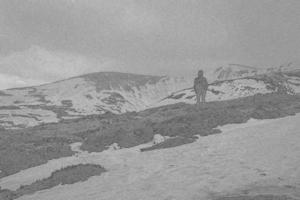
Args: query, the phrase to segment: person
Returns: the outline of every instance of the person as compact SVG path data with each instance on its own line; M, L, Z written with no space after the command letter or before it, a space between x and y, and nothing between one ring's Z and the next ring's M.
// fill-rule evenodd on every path
M198 78L197 76L194 80L194 90L196 94L196 101L197 101L196 105L199 106L200 106L201 101L203 104L206 100L205 101L207 91L208 89L208 84L207 80L204 76L203 74L203 70L199 70L198 73Z

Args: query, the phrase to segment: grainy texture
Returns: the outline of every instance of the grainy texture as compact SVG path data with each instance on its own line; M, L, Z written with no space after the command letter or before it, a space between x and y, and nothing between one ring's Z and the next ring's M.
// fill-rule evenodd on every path
M69 184L73 184L77 182L85 181L91 177L100 175L107 170L104 169L104 168L98 165L88 164L80 164L78 165L70 166L56 171L51 174L51 176L45 179L39 180L29 185L26 185L22 186L15 191L5 190L1 190L0 188L0 199L3 200L8 200L15 199L21 196L31 194L37 191L48 189L55 187L55 186Z
M116 143L122 148L127 148L152 141L154 135L159 134L163 136L178 137L183 138L169 140L162 144L151 148L151 150L157 148L178 146L192 140L197 135L204 136L217 133L215 129L219 126L231 123L242 123L251 118L264 119L277 118L295 114L300 111L300 96L276 94L265 94L233 100L218 102L210 102L202 106L198 111L195 106L182 103L154 108L139 112L134 112L118 115L107 113L103 115L93 115L78 119L72 120L66 120L60 123L46 124L30 128L20 130L0 131L0 161L1 177L16 173L21 170L42 164L51 159L68 156L73 154L68 144L79 141L83 142L82 149L92 152L99 152L104 150L114 143Z

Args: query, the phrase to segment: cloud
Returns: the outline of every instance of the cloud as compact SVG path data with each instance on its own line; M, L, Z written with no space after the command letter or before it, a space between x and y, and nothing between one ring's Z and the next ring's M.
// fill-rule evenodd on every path
M206 51L210 51L227 42L226 31L220 20L205 11L205 2L203 7L196 1L189 1L192 3L182 3L179 1L165 1L168 3L159 3L162 1L110 0L80 0L76 1L62 0L41 1L35 0L27 1L3 0L2 8L6 26L9 33L14 40L18 40L18 44L28 48L31 44L37 44L46 48L55 49L59 49L87 55L114 57L121 60L136 59L147 56L156 59L160 53L165 57L177 57L179 52L183 52L182 57L198 55Z
M6 76L16 76L15 80L19 79L24 80L24 86L28 81L26 80L39 80L36 82L49 82L71 77L82 74L97 71L101 71L110 68L113 63L112 61L103 59L102 61L98 60L89 59L83 56L62 52L54 51L50 51L45 49L38 46L31 46L29 49L22 51L12 53L6 56L0 57L0 73L6 74ZM21 86L23 84L20 82Z
M25 78L14 75L0 73L0 90L11 88L22 87L37 85L39 85L45 83L44 81L40 80L27 79Z
M258 66L277 66L286 62L294 62L299 60L300 46L299 34L300 29L299 18L300 1L254 0L249 1L231 0L191 0L187 1L177 0L46 0L0 0L0 34L8 37L0 37L0 54L4 56L5 65L0 66L2 71L9 74L16 74L22 77L35 79L40 77L47 81L88 72L106 70L158 74L179 74L196 72L198 67L209 69L216 63L241 63ZM33 45L37 45L43 49L37 54L27 51ZM37 59L32 55L40 55ZM29 60L26 56L34 60Z

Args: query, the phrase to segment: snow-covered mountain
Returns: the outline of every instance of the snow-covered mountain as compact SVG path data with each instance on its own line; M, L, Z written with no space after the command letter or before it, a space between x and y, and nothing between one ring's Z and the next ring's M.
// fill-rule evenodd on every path
M153 76L132 74L112 72L100 72L80 76L64 80L49 84L33 87L11 89L1 91L0 96L0 122L2 126L7 128L11 127L23 127L32 126L43 123L57 122L62 119L74 118L85 115L106 113L105 112L121 113L129 111L137 111L145 109L152 106L173 92L186 87L191 83L182 78L172 78L164 76Z
M251 76L258 74L260 71L260 70L254 67L244 65L236 64L229 64L228 66L224 67L220 67L215 70L213 74L213 79L218 80L226 80Z
M278 69L257 70L253 68L238 67L234 68L231 67L227 68L220 68L216 70L216 75L218 72L217 80L209 85L209 89L207 95L207 101L215 101L226 100L243 97L250 96L257 94L262 94L278 92L280 93L293 94L300 93L300 70L292 70L282 71ZM185 88L187 89L180 90L163 99L158 105L164 105L176 103L180 102L191 103L195 103L195 94L193 88Z
M228 80L246 77L258 75L274 73L283 72L287 72L296 70L297 68L290 63L286 64L288 65L283 65L278 67L260 68L239 64L228 64L227 66L223 66L218 68L213 72L212 77L213 80Z
M11 89L0 91L0 125L5 128L19 128L38 125L44 123L58 122L64 119L76 118L87 115L112 112L117 114L127 112L138 111L153 107L180 102L195 103L195 95L192 88L193 80L163 76L158 76L142 75L113 72L100 72L80 76L40 86ZM251 68L229 66L229 69L224 68L216 70L217 80L210 84L207 99L208 101L225 100L254 95L258 93L265 93L282 92L292 94L300 92L300 70L293 70L281 72L277 70L265 70L264 73Z
M7 200L16 199L20 200L85 199L123 199L134 200L147 199L151 200L164 199L210 199L219 200L230 199L234 196L236 200L241 199L287 199L296 200L300 195L300 162L299 158L300 150L299 124L300 116L300 95L267 94L237 99L230 101L210 102L196 110L195 106L182 103L154 108L143 111L116 115L109 114L87 117L15 131L0 131L0 199ZM274 77L261 77L263 81L272 78L277 82L283 77L293 78L296 73ZM290 92L279 88L277 92ZM115 84L110 82L105 88ZM41 96L41 101L48 101ZM249 79L244 78L238 80L245 81ZM224 80L221 85L229 82Z

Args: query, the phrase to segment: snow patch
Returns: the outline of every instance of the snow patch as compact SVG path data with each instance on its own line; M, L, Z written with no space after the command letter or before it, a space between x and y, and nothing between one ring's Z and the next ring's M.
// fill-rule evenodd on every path
M157 144L164 142L167 138L166 136L163 136L159 134L155 134L153 138L153 143L154 145Z
M114 143L110 145L108 149L111 150L119 150L120 148L120 146L116 143Z
M107 200L112 199L136 200L141 199L149 200L166 199L206 199L211 193L221 193L235 190L254 183L264 183L278 185L291 185L298 187L300 176L300 145L299 126L300 114L279 119L262 121L250 120L247 124L229 125L223 129L224 133L202 137L195 142L173 148L140 153L139 149L147 145L113 151L105 151L98 153L90 153L80 154L76 157L63 158L50 161L46 164L25 170L19 173L3 178L0 182L2 188L14 189L23 184L27 184L46 177L50 176L51 172L66 166L83 163L99 164L109 171L98 177L92 177L88 181L69 185L58 186L54 188L38 192L30 196L22 196L20 200L48 200L52 199L63 200L67 199L90 200L99 198Z

